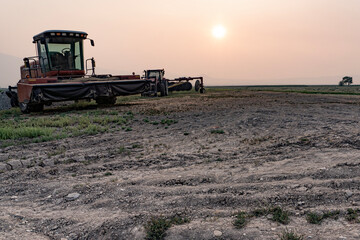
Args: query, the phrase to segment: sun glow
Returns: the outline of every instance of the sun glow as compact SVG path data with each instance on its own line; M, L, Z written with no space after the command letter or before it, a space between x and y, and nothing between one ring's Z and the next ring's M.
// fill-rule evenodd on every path
M213 27L212 32L213 37L218 38L216 39L221 39L225 37L226 33L226 29L221 25L217 25Z

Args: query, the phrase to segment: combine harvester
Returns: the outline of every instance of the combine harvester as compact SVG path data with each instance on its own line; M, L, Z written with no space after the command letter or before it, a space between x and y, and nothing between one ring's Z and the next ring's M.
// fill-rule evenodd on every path
M76 31L50 30L34 36L33 41L37 46L37 56L24 58L24 65L20 67L21 77L15 88L10 86L6 94L10 97L12 106L19 106L23 113L42 111L45 105L50 105L54 102L85 99L95 99L98 104L115 104L117 96L129 95L142 93L148 90L152 81L147 79L141 79L140 75L95 75L95 62L94 58L84 60L83 41L87 39L88 33ZM90 38L91 46L94 46L94 41ZM86 74L91 71L90 75Z

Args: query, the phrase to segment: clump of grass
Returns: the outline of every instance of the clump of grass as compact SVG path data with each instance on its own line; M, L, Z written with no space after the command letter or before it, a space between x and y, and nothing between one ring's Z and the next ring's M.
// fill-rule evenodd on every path
M302 235L300 235L293 231L290 231L287 229L283 231L282 234L279 235L280 240L303 240L304 238L304 236Z
M137 144L133 144L132 147L132 149L141 148L144 146Z
M50 136L53 132L53 130L49 128L31 127L23 127L19 128L7 127L4 127L0 128L0 139L3 140L11 139L28 138L33 138L41 136Z
M184 135L187 136L190 134L188 132L184 132Z
M236 216L235 220L233 224L236 228L240 229L244 227L247 223L247 213L243 212L239 212Z
M176 216L172 216L169 221L171 222L169 223L176 225L180 225L185 224L190 222L190 219L186 217L183 217L179 215L174 215Z
M219 129L213 129L215 130L211 130L211 134L224 134L225 132L223 130Z
M106 172L105 174L104 172L104 176L109 176L114 175L110 172Z
M341 212L337 210L335 211L324 212L321 214L313 212L310 212L308 213L306 218L309 223L314 224L321 224L321 223L324 219L329 218L337 219L339 217L340 213Z
M289 216L288 212L282 209L282 208L278 206L270 209L270 213L272 213L273 214L272 219L273 221L281 223L286 225L287 224L289 223Z
M323 215L321 214L320 214L313 212L309 212L306 217L307 221L312 224L321 224L321 223L323 219Z
M169 126L173 124L175 124L179 122L177 120L167 119L162 119L161 122L161 124L167 124Z
M120 154L124 153L125 151L126 153L126 148L124 146L120 146L117 152Z
M360 209L354 209L350 208L348 209L347 210L346 217L345 217L347 221L352 222L360 222L358 218L359 217Z
M145 239L148 240L162 240L164 239L166 235L166 231L173 225L179 225L184 224L190 222L189 218L178 216L180 215L176 215L168 219L161 217L157 217L159 218L152 217L149 222L145 225L146 236Z
M125 130L125 131L129 132L127 131L132 131L132 128L131 127L127 127Z

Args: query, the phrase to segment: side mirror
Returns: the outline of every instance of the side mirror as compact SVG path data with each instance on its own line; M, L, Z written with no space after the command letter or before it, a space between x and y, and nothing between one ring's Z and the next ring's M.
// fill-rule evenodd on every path
M94 40L90 39L91 46L95 46Z

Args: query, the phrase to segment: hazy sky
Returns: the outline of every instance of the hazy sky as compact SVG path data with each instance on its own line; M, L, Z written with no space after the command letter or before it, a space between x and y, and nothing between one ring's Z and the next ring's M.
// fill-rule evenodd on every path
M84 0L64 0L60 1L42 0L0 0L0 53L22 58L35 55L35 49L32 40L33 35L48 29L64 29L86 31L95 41L95 48L86 42L85 47L86 57L94 56L97 61L98 72L117 73L125 74L151 68L165 68L168 77L202 75L208 77L208 83L213 85L232 84L277 84L282 83L303 84L337 84L337 77L347 75L358 76L360 69L360 0L168 0L104 0L100 1ZM212 28L219 23L226 28L226 36L220 40L212 37ZM288 83L283 79L292 79Z

